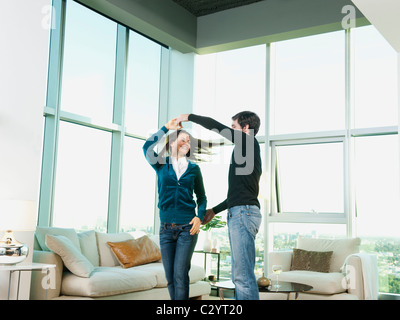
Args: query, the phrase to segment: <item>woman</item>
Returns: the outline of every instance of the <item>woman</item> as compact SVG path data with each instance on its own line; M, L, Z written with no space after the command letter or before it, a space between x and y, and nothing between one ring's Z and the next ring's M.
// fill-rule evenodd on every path
M195 152L191 152L194 139L185 131L181 130L177 124L176 119L172 119L145 142L143 149L146 159L155 170L158 178L158 186L160 222L160 244L161 254L171 300L189 300L189 272L192 255L196 244L201 222L206 212L207 201L203 184L202 174L198 165L188 159L195 159ZM169 130L177 130L168 136L168 142L159 156L154 150L159 141L167 134ZM196 214L196 203L193 198L193 191L196 195L197 201L197 217ZM163 153L168 153L168 157L162 157Z

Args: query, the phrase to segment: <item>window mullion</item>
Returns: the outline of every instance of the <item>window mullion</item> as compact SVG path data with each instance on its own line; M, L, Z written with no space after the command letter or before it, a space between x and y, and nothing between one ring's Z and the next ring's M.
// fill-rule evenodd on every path
M119 125L120 129L113 131L112 136L110 171L109 195L107 228L107 232L112 233L118 232L119 228L119 222L122 178L123 156L123 150L125 130L125 101L127 65L129 42L129 30L125 27L118 24L117 31L116 58L115 71L114 99L113 114L113 123Z
M60 106L62 65L64 48L65 22L66 0L54 0L53 3L54 10L52 10L52 25L56 26L51 29L50 36L49 62L47 91L45 112L47 108L52 110L52 114L47 114L45 120L42 167L40 187L39 212L37 225L46 227L52 225L52 212L54 200L54 191L57 151L59 122L60 114Z

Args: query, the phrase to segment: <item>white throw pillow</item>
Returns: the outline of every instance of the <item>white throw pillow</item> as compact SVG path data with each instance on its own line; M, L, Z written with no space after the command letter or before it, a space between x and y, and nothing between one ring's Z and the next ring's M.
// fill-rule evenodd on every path
M72 243L67 237L63 236L53 236L48 234L46 237L46 244L49 249L60 256L62 259L64 264L71 272L80 277L88 278L94 269L93 265Z

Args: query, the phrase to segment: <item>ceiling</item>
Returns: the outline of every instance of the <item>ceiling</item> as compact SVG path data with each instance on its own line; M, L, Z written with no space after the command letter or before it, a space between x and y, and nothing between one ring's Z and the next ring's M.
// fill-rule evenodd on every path
M206 15L233 8L242 6L261 1L266 1L264 0L172 0L176 3L197 17Z

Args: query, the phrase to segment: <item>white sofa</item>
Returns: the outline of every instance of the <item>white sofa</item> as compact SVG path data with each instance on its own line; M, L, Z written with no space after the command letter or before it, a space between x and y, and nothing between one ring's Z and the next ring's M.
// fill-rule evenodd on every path
M168 300L169 296L162 262L158 261L128 268L122 268L106 242L119 242L135 238L130 233L119 233L111 234L92 231L77 233L73 229L59 228L45 228L37 227L35 234L35 245L33 255L33 262L51 264L55 264L56 268L51 270L47 287L47 299L85 299L158 300ZM200 299L209 295L211 290L209 283L202 281L205 275L204 269L200 266L192 265L190 272L190 298ZM45 296L45 282L43 274L35 271L32 275L31 286L31 300L42 300ZM46 238L47 233L59 239L67 239L68 243L73 245L68 253L64 254L65 250L58 254L54 253L47 247ZM151 236L152 241L159 246L158 236ZM69 269L65 268L65 264L69 265Z
M298 237L297 248L303 250L324 252L329 251L333 251L330 263L330 268L329 272L321 272L302 270L292 270L293 251L270 252L268 262L268 277L273 280L276 280L276 275L271 272L273 265L281 265L283 270L279 277L279 281L284 281L293 282L311 285L314 289L299 294L298 300L323 300L327 299L344 300L352 300L377 299L377 290L376 257L359 253L360 238L329 240L331 239L315 239ZM288 295L279 293L261 293L260 299L270 300L271 299L286 299Z

